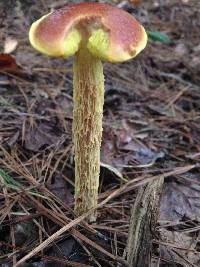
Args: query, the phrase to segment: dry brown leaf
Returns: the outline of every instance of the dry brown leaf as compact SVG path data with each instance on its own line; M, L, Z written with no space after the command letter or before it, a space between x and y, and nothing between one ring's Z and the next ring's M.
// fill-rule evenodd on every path
M57 143L59 140L60 136L53 128L53 126L42 123L36 126L32 127L31 127L26 130L25 139L25 148L32 151L38 152L38 151L46 146L48 146Z
M186 218L191 220L200 221L200 208L199 204L200 198L200 186L196 183L195 183L195 178L192 178L194 182L185 182L183 179L178 181L179 183L175 181L165 183L162 196L161 203L161 215L160 213L161 220L166 221L180 221Z
M142 0L130 0L130 4L131 3L136 6L139 6L142 2Z
M1 55L0 53L0 71L11 73L17 73L21 72L22 68L22 67L17 64L15 58L12 56L11 55L2 53Z
M184 267L188 267L188 263L195 264L192 266L197 266L200 262L200 254L195 250L196 246L196 242L192 236L186 233L182 232L173 231L169 231L165 229L161 229L161 237L164 242L161 244L166 244L160 246L161 258L162 258L166 260L173 261L181 263Z

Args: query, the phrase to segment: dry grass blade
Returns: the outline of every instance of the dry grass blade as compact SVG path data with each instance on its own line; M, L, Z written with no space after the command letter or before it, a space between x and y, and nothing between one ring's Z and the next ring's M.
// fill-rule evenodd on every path
M94 211L94 210L95 209L91 210L79 217L72 221L68 224L63 227L48 238L38 246L34 249L28 254L19 261L17 263L14 267L20 266L23 263L27 260L34 256L35 255L39 252L47 247L53 242L58 239L61 235L71 228L76 226L78 224Z
M72 262L67 260L54 257L52 257L44 256L43 258L47 261L53 262L51 261L59 263L64 264L67 266L72 267L92 267L92 266L76 262Z
M105 255L114 260L116 260L116 257L110 253L94 242L83 235L75 230L71 231L79 238L84 242L93 247L97 250L101 252Z
M86 213L81 216L80 216L69 223L56 232L39 245L19 261L17 263L14 267L20 266L20 264L24 263L24 262L32 257L47 247L53 242L59 238L63 233L79 224L96 209L91 209ZM154 180L159 178L162 177L168 177L174 175L181 174L190 170L196 167L196 165L188 165L190 166L181 167L177 168L173 171L165 173L161 175L155 176L148 179L145 183L146 183L150 180ZM130 181L126 184L112 193L103 201L99 204L98 204L97 208L103 207L105 204L115 197L116 197L124 190L130 185Z

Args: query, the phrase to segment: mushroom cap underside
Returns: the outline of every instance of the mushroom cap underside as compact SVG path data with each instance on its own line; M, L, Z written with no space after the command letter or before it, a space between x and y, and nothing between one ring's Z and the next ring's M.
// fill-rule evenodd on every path
M122 10L108 4L94 3L81 3L79 4L70 4L44 16L32 24L29 34L30 41L33 47L45 54L56 57L67 57L75 54L82 45L85 45L93 55L103 60L113 62L120 62L125 61L134 57L142 50L145 48L147 41L147 35L144 29L134 17L128 13Z

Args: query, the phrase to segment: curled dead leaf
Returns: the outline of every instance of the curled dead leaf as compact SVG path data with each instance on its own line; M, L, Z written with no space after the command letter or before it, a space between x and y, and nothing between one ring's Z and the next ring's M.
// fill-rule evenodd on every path
M136 6L137 6L141 5L142 1L143 0L129 0L129 2Z
M11 55L2 53L1 55L0 53L0 71L11 73L20 72L22 69L22 67L17 64L15 58L12 56Z
M9 54L1 53L0 56L0 72L11 74L17 76L24 78L28 78L31 76L26 72L25 72L21 66L17 63L15 57L14 57Z
M40 124L34 127L31 127L26 130L25 139L25 144L26 149L37 152L38 151L46 146L48 146L57 143L59 139L60 138L58 134L53 128L54 127L43 123L40 123Z

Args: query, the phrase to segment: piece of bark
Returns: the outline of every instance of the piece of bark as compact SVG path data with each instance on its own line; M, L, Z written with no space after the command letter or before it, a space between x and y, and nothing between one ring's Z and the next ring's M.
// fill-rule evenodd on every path
M134 205L131 212L131 217L128 238L127 242L127 246L124 252L124 257L131 266L138 267L150 267L151 260L152 246L152 241L155 234L155 228L157 224L158 215L159 211L159 202L163 184L165 178L161 177L153 181L142 187L139 191Z

